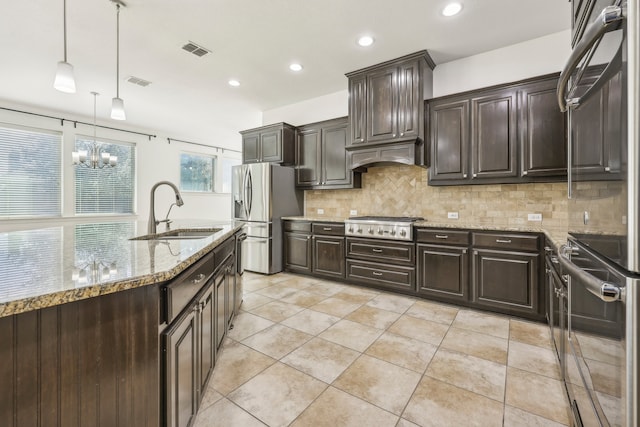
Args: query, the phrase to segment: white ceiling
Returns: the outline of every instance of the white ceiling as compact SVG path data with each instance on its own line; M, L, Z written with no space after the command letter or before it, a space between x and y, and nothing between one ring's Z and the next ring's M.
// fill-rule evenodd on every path
M0 18L0 51L2 55L0 90L0 102L16 103L90 117L94 106L90 91L98 91L98 118L115 126L129 126L183 137L213 130L220 126L236 130L255 125L262 111L346 89L344 73L427 48L437 64L564 30L569 27L570 9L567 0L462 0L464 8L460 16L444 18L439 11L448 0L124 0L128 7L121 9L120 96L124 99L128 120L124 123L109 120L110 103L116 92L115 41L116 7L108 0L67 0L68 30L68 60L75 68L77 94L62 94L52 87L57 62L63 59L62 0L6 1ZM199 58L182 50L181 46L189 40L208 48L213 53ZM377 41L371 48L360 48L354 41L362 34L371 34ZM150 86L143 88L124 81L129 75L152 81ZM293 60L305 65L302 72L294 74L287 67ZM239 79L241 86L234 89L226 83L231 78Z

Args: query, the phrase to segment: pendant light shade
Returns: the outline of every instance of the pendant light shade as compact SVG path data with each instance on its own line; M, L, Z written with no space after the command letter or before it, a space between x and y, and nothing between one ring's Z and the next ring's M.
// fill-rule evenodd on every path
M112 99L112 105L111 118L117 120L126 120L126 116L124 108L124 101L120 98L119 93L119 22L120 6L125 4L118 0L109 0L116 4L117 13L116 16L116 85L116 97Z
M66 11L66 0L63 0L63 28L64 50L64 60L59 62L58 63L57 70L54 82L54 88L62 92L69 93L75 93L76 89L73 68L71 64L67 62L67 34Z

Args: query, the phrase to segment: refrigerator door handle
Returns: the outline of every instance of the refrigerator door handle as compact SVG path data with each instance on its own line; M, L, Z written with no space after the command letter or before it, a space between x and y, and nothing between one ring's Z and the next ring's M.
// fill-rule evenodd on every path
M251 171L250 169L247 169L247 183L246 188L247 194L245 198L246 201L245 206L247 210L247 219L249 219L251 214L253 198L253 183Z
M569 258L568 255L571 251L571 247L567 245L563 245L560 250L561 254L559 258L562 267L570 276L574 277L584 284L587 290L601 299L606 302L614 302L623 299L624 297L623 293L624 289L615 284L601 280L587 272L573 263Z

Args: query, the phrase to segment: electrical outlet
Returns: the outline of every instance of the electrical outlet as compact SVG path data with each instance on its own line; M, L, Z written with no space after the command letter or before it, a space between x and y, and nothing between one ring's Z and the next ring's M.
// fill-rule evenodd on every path
M459 216L458 212L448 212L448 219L458 219L459 217Z
M542 214L538 213L530 213L527 215L528 221L542 221Z
M317 214L322 215L324 214L324 209L320 208L317 209Z
M357 215L358 211L354 209L353 209L349 211L350 216L352 216Z

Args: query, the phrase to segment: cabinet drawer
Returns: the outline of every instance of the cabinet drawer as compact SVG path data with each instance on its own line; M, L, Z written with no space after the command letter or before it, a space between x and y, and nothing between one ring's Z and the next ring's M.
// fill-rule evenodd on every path
M308 233L312 232L311 231L311 223L306 221L284 221L284 231L309 232Z
M415 281L415 268L395 266L391 265L361 261L347 259L347 279L364 284L368 284L406 290L413 290Z
M234 251L235 241L232 237L220 245L216 247L213 251L215 263L215 268L222 264Z
M214 273L214 253L212 252L205 256L193 266L182 273L165 288L166 301L163 310L166 314L164 317L167 323L171 323L198 293L202 289L208 278Z
M535 252L539 251L539 236L530 234L495 233L472 233L473 247L482 247L498 249L529 251Z
M426 243L460 245L468 246L470 242L469 232L465 231L458 231L442 229L435 230L433 229L416 229L416 236L417 242Z
M313 234L325 235L329 235L344 236L345 228L344 224L334 223L313 223L312 230Z
M366 260L371 260L382 261L386 263L404 265L413 265L415 260L415 246L413 243L393 242L371 239L365 239L347 238L347 257L356 258L360 258Z

